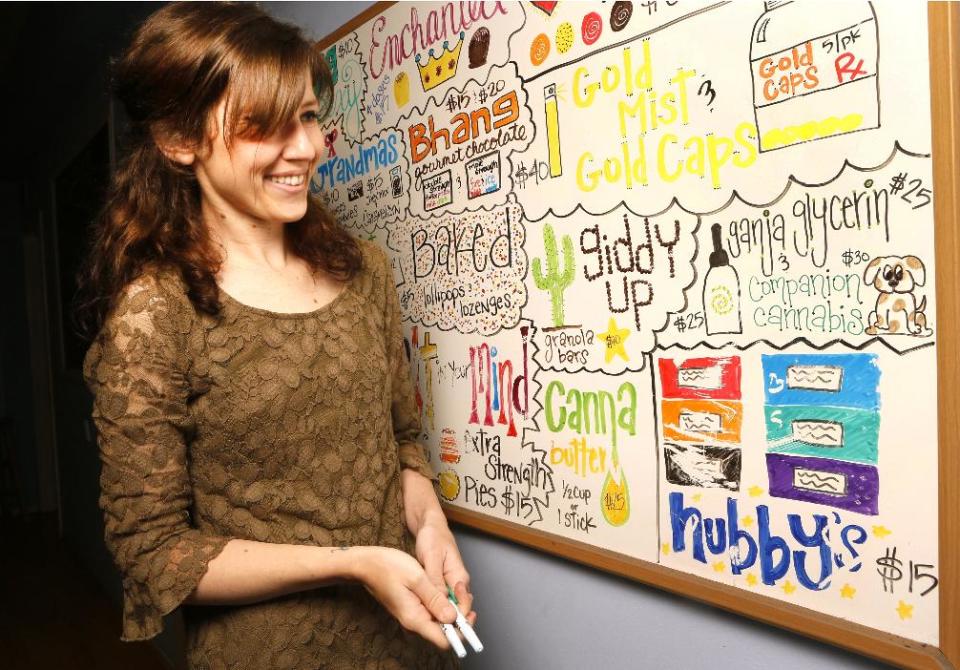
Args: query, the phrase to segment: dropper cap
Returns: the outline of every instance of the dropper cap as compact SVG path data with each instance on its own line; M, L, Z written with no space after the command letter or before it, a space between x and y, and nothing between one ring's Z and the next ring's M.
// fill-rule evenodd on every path
M710 268L729 265L729 258L727 252L722 248L721 233L721 224L712 224L711 230L713 245L713 250L709 257Z

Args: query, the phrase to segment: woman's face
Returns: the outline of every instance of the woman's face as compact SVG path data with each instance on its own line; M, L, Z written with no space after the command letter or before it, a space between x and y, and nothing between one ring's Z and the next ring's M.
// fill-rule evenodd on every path
M300 220L306 212L309 181L321 154L323 139L320 127L319 108L309 75L305 83L301 104L297 114L274 134L259 140L246 139L234 136L228 149L224 138L222 124L226 102L222 101L215 110L216 134L207 148L196 155L194 161L195 171L201 190L204 211L220 218L239 219L254 223L285 223Z

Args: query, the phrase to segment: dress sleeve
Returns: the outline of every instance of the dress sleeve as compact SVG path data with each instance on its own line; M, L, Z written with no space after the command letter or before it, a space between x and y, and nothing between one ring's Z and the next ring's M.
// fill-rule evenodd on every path
M123 640L149 639L162 631L162 617L176 609L195 588L211 561L230 539L204 533L191 525L192 488L187 470L187 437L192 429L189 407L188 358L184 352L191 321L182 304L154 277L145 276L128 286L86 355L83 375L94 396L93 419L96 425L102 467L100 504L105 516L105 541L121 573L123 590Z
M421 430L421 422L415 400L409 365L403 344L400 307L389 260L384 252L377 247L376 253L380 256L383 268L385 300L385 329L387 340L386 347L391 378L392 398L392 418L395 438L398 445L399 459L401 467L415 470L427 478L435 481L436 476L431 468L426 448L417 440Z

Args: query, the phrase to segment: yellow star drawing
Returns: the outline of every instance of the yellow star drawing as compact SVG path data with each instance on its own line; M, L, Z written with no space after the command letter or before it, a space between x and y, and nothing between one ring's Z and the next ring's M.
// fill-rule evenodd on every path
M840 592L841 598L853 599L857 589L848 584L844 584Z
M914 606L906 603L901 599L896 610L901 619L904 620L912 618Z
M874 525L872 528L873 534L878 538L882 538L892 533L892 531L881 525L881 526Z
M785 594L789 595L796 591L797 587L789 579L783 584L782 589Z
M715 572L723 572L725 569L725 563L722 561L718 561L712 565L713 568Z
M742 518L741 522L745 527L749 527L753 525L754 521L753 517L749 515Z
M699 502L701 500L702 496L701 494L696 494L692 496L692 500L695 502Z
M661 547L661 553L665 555L670 553L670 544L668 543L663 543Z
M758 582L758 580L755 573L748 573L746 576L746 581L749 586L755 586Z
M624 342L630 334L629 329L626 328L620 329L616 323L614 318L610 317L607 332L599 333L598 337L605 347L605 363L610 363L614 357L618 355L626 361L630 361L624 347Z
M754 485L749 488L748 492L751 497L757 497L763 494L764 490L758 486Z

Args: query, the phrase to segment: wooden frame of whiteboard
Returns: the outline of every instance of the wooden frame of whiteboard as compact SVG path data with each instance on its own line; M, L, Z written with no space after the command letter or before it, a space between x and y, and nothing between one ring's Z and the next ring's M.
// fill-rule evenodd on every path
M939 463L939 548L940 648L926 645L804 608L548 533L447 505L443 506L449 520L506 539L677 594L862 654L885 662L912 668L960 668L960 515L960 302L960 164L960 2L928 2L936 266ZM396 3L379 1L317 43L325 48Z

